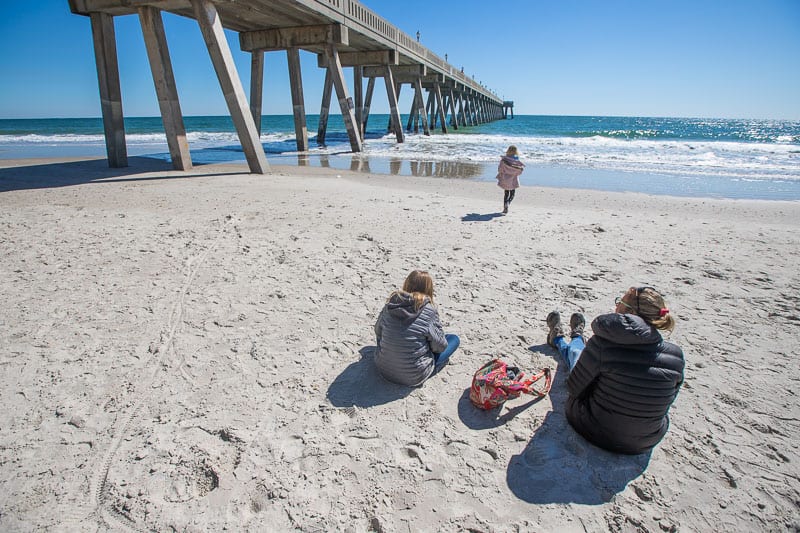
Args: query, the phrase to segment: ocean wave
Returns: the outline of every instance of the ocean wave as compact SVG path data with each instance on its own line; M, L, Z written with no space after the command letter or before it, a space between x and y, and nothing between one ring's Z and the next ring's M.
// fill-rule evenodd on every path
M436 133L432 135L407 134L404 143L397 144L394 135L377 130L370 131L364 143L364 155L414 161L451 161L494 165L509 145L517 145L524 163L538 165L552 165L572 168L657 173L698 176L715 175L735 178L800 180L800 151L797 143L787 142L797 137L791 134L780 138L781 142L766 142L645 138L649 131L620 129L612 135L563 136L534 136L529 133L519 134L496 131L489 133L466 133L460 130L444 135ZM28 147L103 147L103 134L33 134L0 135L0 146L7 151ZM191 151L217 151L220 157L244 158L237 134L232 131L189 131L187 137ZM132 153L168 153L165 135L160 132L127 134L126 141ZM335 155L351 151L346 131L328 131L325 146L317 146L313 132L309 139L311 154ZM293 133L283 132L273 133L265 132L260 139L268 154L296 154L296 145ZM640 137L630 139L632 131Z
M795 146L760 143L728 142L697 142L654 140L628 140L597 136L583 138L571 137L540 137L453 134L429 136L408 136L405 143L396 144L392 135L365 143L365 153L373 156L436 161L454 160L489 163L496 162L509 145L516 145L526 163L598 169L662 173L743 177L800 179L800 160Z
M95 144L106 142L103 134L24 134L22 135L0 135L0 144ZM195 131L186 133L188 143L198 143L198 149L223 144L239 144L238 135L234 132L219 132ZM164 133L130 133L125 135L126 143L135 145L166 144L166 137ZM281 133L265 133L259 138L263 142L280 142L288 140L294 140L294 135Z

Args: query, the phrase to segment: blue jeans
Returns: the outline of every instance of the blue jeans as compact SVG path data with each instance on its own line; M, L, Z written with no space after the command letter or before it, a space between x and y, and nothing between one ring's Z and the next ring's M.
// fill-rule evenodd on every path
M440 353L434 353L435 372L437 371L447 364L447 361L460 345L460 340L458 336L453 334L446 334L445 337L447 341L447 347Z
M585 346L585 342L581 336L577 336L570 339L569 344L563 336L559 336L554 339L555 345L567 363L569 371L573 369L577 362Z

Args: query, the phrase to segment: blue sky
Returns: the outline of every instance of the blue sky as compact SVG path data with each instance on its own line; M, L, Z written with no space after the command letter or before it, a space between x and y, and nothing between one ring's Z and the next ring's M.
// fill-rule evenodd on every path
M493 5L482 0L405 0L401 2L365 0L361 2L411 36L420 30L422 43L471 75L505 99L514 100L516 114L610 115L800 119L800 0L508 0ZM88 18L70 14L67 0L5 1L0 27L0 118L73 117L100 116L100 106ZM184 115L224 115L228 112L195 21L164 14L164 20ZM115 21L125 116L158 116L158 107L137 16L118 17ZM271 52L266 55L264 114L292 113L285 52ZM301 53L307 113L318 113L324 73L312 54ZM249 55L239 51L237 35L228 34L243 84L249 87ZM387 112L386 96L377 90L372 112ZM407 94L403 97L400 110L407 111Z

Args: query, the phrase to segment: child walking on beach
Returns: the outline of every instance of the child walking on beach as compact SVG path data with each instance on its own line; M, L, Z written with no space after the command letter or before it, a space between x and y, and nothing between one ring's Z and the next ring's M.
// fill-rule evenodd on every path
M501 159L498 169L498 173L496 177L498 181L498 186L504 189L504 195L503 214L508 213L508 209L515 196L515 191L520 185L519 176L524 169L524 165L519 159L518 150L516 146L512 145L507 148L506 154Z
M407 386L418 386L444 366L454 351L458 348L460 341L457 335L444 334L433 298L434 291L432 278L427 271L414 270L406 278L402 290L392 292L379 315L374 328L377 340L377 348L374 359L377 368L387 380Z

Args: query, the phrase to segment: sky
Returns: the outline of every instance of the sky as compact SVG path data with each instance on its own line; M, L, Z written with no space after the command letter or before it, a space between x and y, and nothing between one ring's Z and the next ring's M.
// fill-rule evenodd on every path
M800 120L800 0L505 0L492 8L483 0L362 0L362 4L413 37L419 30L421 43L465 72L506 100L513 100L515 114L746 118ZM0 118L94 117L101 116L89 18L69 13L68 0L3 1L3 16L0 20ZM183 115L225 115L229 114L199 30L195 21L164 13L164 21ZM124 116L158 116L159 110L137 16L115 17ZM267 52L264 85L264 114L291 114L292 108L285 52ZM319 113L324 74L312 53L300 52L307 114ZM236 33L227 34L245 90L249 91L249 54L240 51ZM376 90L372 113L389 112L385 95ZM411 105L407 87L400 103L403 112Z

